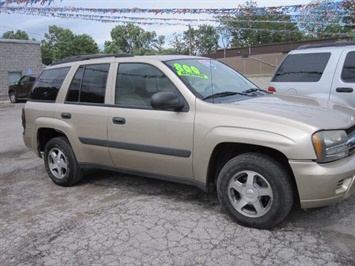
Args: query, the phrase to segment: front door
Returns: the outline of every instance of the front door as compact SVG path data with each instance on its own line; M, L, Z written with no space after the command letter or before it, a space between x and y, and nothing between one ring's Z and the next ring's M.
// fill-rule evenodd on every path
M30 76L23 76L18 83L16 90L17 88L17 97L21 98L26 97L27 97L26 85L27 85L30 79Z
M147 174L159 178L167 178L192 179L192 164L193 132L194 112L193 108L189 108L185 101L185 108L181 111L170 111L154 110L150 105L150 97L155 93L163 91L170 91L181 97L182 102L184 100L172 82L159 70L153 66L147 64L133 63L119 64L117 76L115 98L115 107L111 107L108 113L108 144L111 156L114 163L117 168L131 172Z

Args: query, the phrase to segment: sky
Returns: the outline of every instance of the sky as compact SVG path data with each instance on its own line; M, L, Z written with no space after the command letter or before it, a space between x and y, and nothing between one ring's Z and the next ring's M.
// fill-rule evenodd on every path
M61 18L41 16L37 14L31 15L11 13L9 14L2 12L0 14L0 37L4 32L21 30L27 32L30 38L34 38L39 41L44 38L44 34L48 32L48 26L54 25L71 30L75 34L88 34L94 39L102 50L105 42L111 40L110 33L113 28L118 25L125 25L120 23L104 23L99 21L78 19ZM96 8L94 9L105 8L125 8L160 9L183 8L189 9L196 8L212 8L216 9L227 8L236 8L240 5L245 4L246 0L141 0L137 1L131 0L61 0L54 0L50 5L46 4L41 6L40 4L27 4L28 7L46 7L53 8L57 7ZM166 45L171 40L174 34L181 34L189 28L185 25L137 25L148 31L154 31L159 35L165 36ZM115 13L106 15L119 16L164 18L195 19L213 19L213 15L203 14L187 14L183 15L171 14L158 15L150 14L119 14ZM309 4L312 0L276 0L272 1L266 0L256 0L258 7L282 6L295 5L304 5ZM26 6L24 3L16 6ZM176 20L174 24L179 24ZM191 25L197 27L198 24ZM1 3L6 0L0 0ZM208 25L213 22L207 22Z

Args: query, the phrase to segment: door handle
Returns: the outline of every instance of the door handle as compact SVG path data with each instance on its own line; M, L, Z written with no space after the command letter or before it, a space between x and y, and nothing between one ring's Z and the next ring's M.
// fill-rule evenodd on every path
M349 87L338 87L340 88L336 88L336 92L345 93L349 93L353 92L353 88Z
M62 113L61 116L63 119L71 119L71 114L69 113Z
M126 119L121 117L114 117L112 120L114 124L118 124L122 125L126 123Z

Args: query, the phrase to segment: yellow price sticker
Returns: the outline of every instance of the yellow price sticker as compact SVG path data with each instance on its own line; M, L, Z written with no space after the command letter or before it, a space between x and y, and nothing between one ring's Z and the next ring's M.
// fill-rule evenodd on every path
M201 74L200 70L194 66L183 65L176 63L175 62L174 66L178 75L181 76L188 76L195 77L199 78L208 79L208 76L204 74Z

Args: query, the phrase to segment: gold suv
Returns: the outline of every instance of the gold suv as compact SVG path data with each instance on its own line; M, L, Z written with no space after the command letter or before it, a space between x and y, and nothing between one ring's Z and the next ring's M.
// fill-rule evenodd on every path
M270 228L280 223L289 213L294 203L299 202L302 208L325 206L339 201L349 196L354 191L355 169L355 110L349 107L320 102L313 99L284 95L275 95L262 90L235 71L222 63L208 58L185 56L167 56L91 55L66 59L48 67L41 73L33 87L22 114L24 130L23 137L25 144L40 157L44 157L44 164L50 178L58 185L70 186L80 181L85 168L101 168L193 185L208 192L217 189L218 198L226 212L239 224L256 228Z

